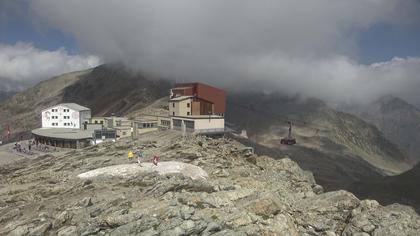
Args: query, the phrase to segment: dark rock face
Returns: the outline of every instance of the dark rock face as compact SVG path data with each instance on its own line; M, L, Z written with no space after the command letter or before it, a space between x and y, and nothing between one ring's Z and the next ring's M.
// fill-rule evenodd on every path
M170 88L170 83L166 81L162 80L148 78L140 73L134 73L121 66L112 64L110 65L103 65L93 69L90 73L83 76L75 83L65 88L63 94L63 102L75 102L91 108L93 114L102 115L110 115L113 113L117 115L123 115L133 110L137 110L150 104L158 99L167 95Z
M385 96L371 103L364 105L357 105L343 109L361 118L374 125L383 132L386 138L398 145L401 150L405 151L410 158L415 162L419 162L420 160L420 135L420 110L416 107L397 97L391 96Z
M0 191L0 234L21 235L202 235L419 235L420 218L411 208L399 205L383 206L372 200L361 201L348 191L323 192L322 187L316 184L311 173L303 170L293 161L288 158L276 160L267 156L254 155L253 162L248 161L249 156L241 151L245 146L229 138L215 139L200 137L182 137L174 131L161 131L141 137L138 141L122 140L115 143L103 143L95 147L69 152L58 152L48 156L9 164L0 184L5 191ZM181 174L163 174L142 172L125 178L99 177L87 181L78 178L77 174L101 167L127 163L126 150L134 147L143 147L145 157L159 153L163 161L184 161L202 168L210 175L206 180L192 180Z

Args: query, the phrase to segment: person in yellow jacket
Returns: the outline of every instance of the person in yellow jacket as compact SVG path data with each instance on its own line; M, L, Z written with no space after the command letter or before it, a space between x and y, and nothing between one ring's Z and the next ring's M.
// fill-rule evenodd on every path
M131 161L134 157L135 154L137 157L137 161L140 166L141 166L140 158L143 157L143 153L139 150L136 147L133 152L132 150L131 152L131 149L128 153L128 159Z
M128 153L128 159L131 161L134 157L134 155L132 151L130 150Z

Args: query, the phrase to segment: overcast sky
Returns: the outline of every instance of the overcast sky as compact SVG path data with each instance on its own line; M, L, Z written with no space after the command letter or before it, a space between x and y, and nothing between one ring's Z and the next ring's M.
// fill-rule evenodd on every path
M0 76L15 81L39 80L64 72L86 68L104 62L121 62L132 69L141 70L178 81L202 81L227 88L254 89L312 96L335 102L376 98L381 95L392 94L402 97L415 104L420 104L420 47L420 2L416 0L315 0L308 1L284 0L179 0L175 1L163 0L144 1L140 0L113 1L101 0L47 0L19 1L4 0L0 5L0 19Z

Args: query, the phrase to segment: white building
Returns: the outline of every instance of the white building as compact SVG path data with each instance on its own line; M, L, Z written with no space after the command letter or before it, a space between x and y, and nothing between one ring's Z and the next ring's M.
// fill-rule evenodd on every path
M83 128L83 123L88 122L91 117L91 111L89 108L73 103L62 103L46 109L42 110L42 128L69 128L78 129Z
M213 115L206 116L202 115L198 115L196 116L190 116L180 117L182 116L175 117L171 117L171 129L179 130L184 132L200 134L224 133L224 117Z

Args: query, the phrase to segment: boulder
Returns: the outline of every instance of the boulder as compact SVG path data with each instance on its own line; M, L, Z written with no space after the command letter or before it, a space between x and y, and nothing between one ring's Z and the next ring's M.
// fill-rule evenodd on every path
M58 230L57 235L58 236L71 236L78 235L77 231L77 227L75 226L65 226L67 227L63 227Z
M249 211L254 213L254 214L266 217L273 216L279 213L286 208L277 197L273 194L268 194L270 195L267 195L252 201L244 207Z

